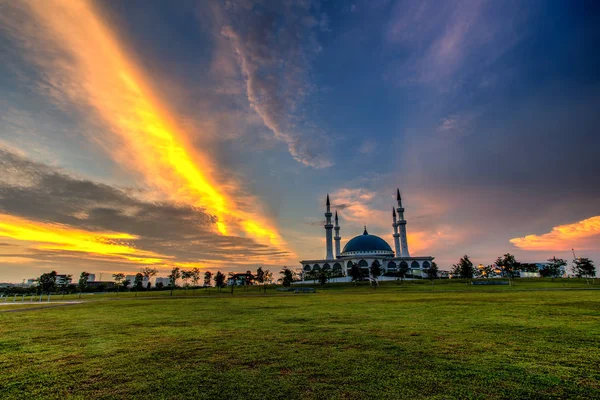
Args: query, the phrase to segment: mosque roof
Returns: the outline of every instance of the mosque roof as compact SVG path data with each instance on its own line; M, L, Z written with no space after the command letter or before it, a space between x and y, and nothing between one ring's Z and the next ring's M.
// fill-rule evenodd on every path
M343 253L354 252L364 252L366 253L375 251L379 251L392 252L392 250L388 243L383 239L377 236L368 234L366 227L363 234L353 238L344 246Z

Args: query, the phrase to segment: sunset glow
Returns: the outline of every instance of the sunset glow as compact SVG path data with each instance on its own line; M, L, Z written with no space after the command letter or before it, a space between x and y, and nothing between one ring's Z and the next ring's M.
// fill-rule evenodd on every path
M600 216L596 216L571 224L561 225L553 228L550 232L540 235L528 235L524 237L511 239L510 242L517 247L524 250L542 251L544 250L567 251L573 248L585 249L592 248L596 245L600 239Z
M115 136L96 140L100 142L114 159L142 175L149 184L159 189L170 198L206 209L208 213L216 217L215 225L218 232L225 235L241 221L242 231L255 240L284 249L286 245L275 228L262 216L251 210L239 210L237 203L219 189L220 183L215 180L212 162L208 156L200 153L188 144L190 138L177 126L176 119L152 92L151 85L132 61L111 30L101 19L91 3L87 1L52 0L45 2L28 2L31 11L44 29L36 39L45 40L52 39L50 45L57 47L58 51L67 52L75 63L69 65L44 58L35 60L44 67L57 96L66 95L72 100L89 103Z
M34 249L72 253L85 253L89 255L117 259L128 262L143 264L163 264L169 257L149 251L140 250L130 244L139 237L125 233L113 232L93 232L77 229L63 225L37 222L0 213L0 237L7 238L29 243L30 248Z

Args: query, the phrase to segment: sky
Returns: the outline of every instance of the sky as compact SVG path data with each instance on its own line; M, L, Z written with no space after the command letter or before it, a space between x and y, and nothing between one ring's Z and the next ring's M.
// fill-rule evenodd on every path
M173 267L228 271L255 270L259 265L277 272L284 265L297 269L300 260L325 257L324 206L327 193L340 217L342 245L366 228L392 244L392 211L397 187L402 192L411 255L434 256L441 270L447 270L467 253L475 263L489 264L508 251L524 262L540 262L554 256L572 260L572 252L600 263L600 51L600 7L593 1L338 1L218 1L0 0L0 281L17 282L52 270L77 276L83 270L108 278L115 272L132 273L150 265L165 277Z

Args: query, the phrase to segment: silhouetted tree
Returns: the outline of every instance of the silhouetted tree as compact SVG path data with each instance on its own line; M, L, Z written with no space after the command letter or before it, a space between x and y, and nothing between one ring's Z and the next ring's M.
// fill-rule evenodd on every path
M201 272L199 268L196 267L191 270L191 277L194 287L197 287L200 280L200 278Z
M359 266L355 263L349 262L350 264L350 273L351 279L355 284L356 285L358 281L362 278L362 275Z
M270 284L273 278L273 274L270 270L266 269L264 275L264 282L265 282L263 286L264 293L266 293L267 284Z
M468 283L471 281L475 273L475 269L472 262L470 260L468 255L464 255L460 260L459 263L453 266L453 274L457 274L461 278L466 279Z
M156 268L148 267L143 267L142 269L141 267L141 272L143 276L143 277L147 279L147 288L149 289L151 287L150 278L156 275L158 271Z
M382 274L382 269L380 263L376 261L374 261L369 268L370 276L373 280L372 279L372 284L374 287L378 286L378 279Z
M125 275L122 273L112 274L114 280L116 284L117 292L117 296L118 294L120 285L125 278Z
M220 292L225 282L225 275L219 271L215 274L214 281L215 281L215 285L218 289L219 293Z
M573 260L573 269L575 274L578 278L585 277L587 282L587 278L595 277L596 272L595 267L593 261L588 258L582 257Z
M409 267L407 263L403 263L401 262L398 267L398 274L401 279L402 284L409 270Z
M137 292L142 288L144 276L142 273L137 273L135 276L133 284L136 294L135 296L137 297Z
M438 276L439 270L437 264L434 262L432 262L429 268L427 268L423 271L427 274L427 278L431 281L432 285L434 285L434 280L439 277Z
M50 293L51 291L55 291L56 287L57 271L52 271L49 273L44 273L37 279L38 283L38 287L41 293Z
M565 267L566 267L567 263L564 259L553 257L553 258L547 260L547 262L540 270L540 275L543 277L549 277L553 278L553 279L562 275Z
M204 286L208 289L211 285L212 272L208 271L206 271L204 275Z
M171 290L170 292L170 296L172 296L174 288L175 288L176 284L176 282L181 276L180 268L179 267L175 267L171 270L171 274L168 276Z
M81 298L81 293L88 288L88 281L90 274L90 273L84 271L82 272L81 272L79 280L77 286L79 290L79 298Z
M182 270L181 273L181 278L183 279L184 283L184 287L187 289L189 285L188 286L188 281L192 276L192 272L187 270Z
M258 267L255 276L255 280L256 278L257 283L264 286L265 282L265 274L262 268L263 267ZM260 287L259 290L260 292Z
M512 279L520 267L520 262L516 261L515 256L509 253L505 253L503 257L498 257L495 263L502 271L505 276L509 279L509 283L512 284Z
M290 268L284 266L280 272L282 276L282 283L284 287L290 287L292 283L294 280L294 275L293 271L289 269Z

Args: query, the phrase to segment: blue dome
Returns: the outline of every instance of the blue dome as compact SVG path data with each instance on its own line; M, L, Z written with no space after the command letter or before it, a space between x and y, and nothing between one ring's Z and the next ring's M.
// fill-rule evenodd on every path
M379 237L374 235L369 235L365 228L364 233L351 239L348 243L344 246L343 253L354 253L358 252L361 253L380 252L393 253L392 249L386 241Z

